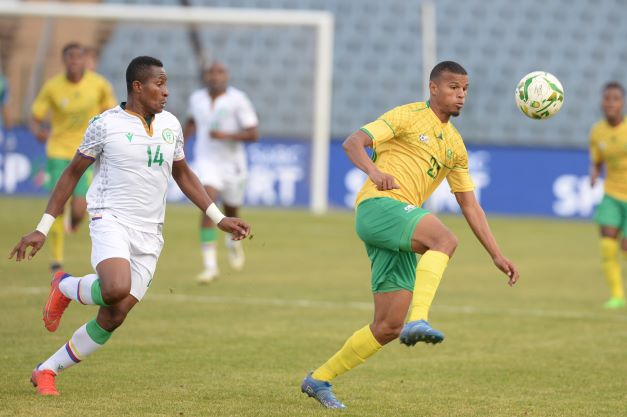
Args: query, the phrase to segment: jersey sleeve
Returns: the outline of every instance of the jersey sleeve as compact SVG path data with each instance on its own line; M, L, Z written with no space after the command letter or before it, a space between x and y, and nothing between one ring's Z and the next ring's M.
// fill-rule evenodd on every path
M453 166L447 176L447 180L451 189L451 192L465 192L474 190L474 184L469 173L468 153L463 145L457 150Z
M178 134L176 140L174 153L173 158L174 161L179 161L185 159L184 146L184 140L181 126L179 124Z
M238 106L236 112L236 116L241 128L246 129L258 126L258 118L253 106L250 100L246 95L242 95L239 101Z
M590 147L589 149L591 162L595 164L600 164L603 160L603 156L600 148L598 142L597 136L594 129L592 129L589 135L590 141Z
M117 104L116 98L111 85L107 80L103 80L102 91L100 103L100 112L104 111L116 106Z
M363 126L360 130L367 134L373 142L373 147L392 139L403 131L405 122L403 115L403 111L398 107L387 112L374 121Z
M83 140L78 149L78 153L82 156L89 159L94 160L102 153L106 137L106 125L104 120L99 116L95 116L90 122L85 133Z
M41 120L45 118L48 113L51 109L51 105L50 88L47 82L40 91L33 103L31 107L31 112L35 119Z

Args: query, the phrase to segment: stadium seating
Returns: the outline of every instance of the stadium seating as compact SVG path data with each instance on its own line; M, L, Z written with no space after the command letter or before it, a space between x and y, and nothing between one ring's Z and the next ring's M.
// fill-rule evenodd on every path
M600 117L599 94L603 84L612 78L627 84L627 50L622 46L627 36L627 10L621 0L570 1L566 0L487 3L481 0L437 0L437 58L459 61L469 71L471 83L469 98L462 117L454 122L468 142L482 144L585 147L590 125ZM193 6L280 8L330 10L335 16L334 83L332 109L332 136L340 138L394 105L423 99L420 1L399 0L189 0ZM313 30L304 28L205 26L198 31L202 47L209 58L219 58L231 66L232 84L247 92L254 102L261 117L264 135L308 139L311 129L313 68L315 47ZM101 72L116 81L116 89L120 88L120 67L138 52L158 55L163 59L170 74L173 92L169 108L179 115L185 115L187 95L198 83L198 60L193 53L189 36L183 26L170 28L165 37L158 27L124 25L118 25L104 51ZM556 118L541 122L525 119L515 107L512 93L522 75L535 70L545 70L557 76L565 87L565 106ZM111 3L156 4L178 4L178 0L106 0ZM522 13L529 19L513 19ZM139 44L145 46L140 52L135 46ZM534 25L518 23L532 20Z
M198 78L196 59L191 48L186 30L181 27L169 28L167 32L159 25L144 27L139 31L133 24L120 24L113 32L108 42L103 49L98 70L110 80L114 86L118 97L125 97L125 75L123 69L133 57L139 54L150 55L160 57L167 69L170 86L169 108L180 116L185 114L187 103L187 96L196 87ZM141 49L137 49L137 45L142 45Z

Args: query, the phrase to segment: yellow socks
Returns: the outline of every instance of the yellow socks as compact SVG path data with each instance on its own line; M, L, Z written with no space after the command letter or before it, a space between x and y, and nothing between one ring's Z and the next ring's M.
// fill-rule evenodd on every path
M312 377L317 380L328 381L352 369L360 364L380 350L382 346L375 338L368 324L353 334L346 342L343 347L324 364L313 372Z
M428 320L428 313L443 274L447 266L449 260L449 256L441 252L429 250L422 256L417 266L415 286L413 294L412 305L409 321L421 320Z
M52 255L52 259L54 263L63 264L64 244L64 239L65 233L63 215L58 216L53 224L49 233Z
M618 255L618 241L612 238L602 237L601 240L601 253L602 269L609 286L612 298L624 298L624 295L621 272L621 267Z
M324 364L313 372L312 377L317 380L328 381L350 370L364 362L381 349L382 345L376 340L369 326L365 326L353 334L346 342L343 347ZM434 251L427 251L421 258L416 271L416 283L413 295L412 310L410 317L410 321L422 319L427 320L429 308L437 290L442 276L447 266L449 258L445 253Z

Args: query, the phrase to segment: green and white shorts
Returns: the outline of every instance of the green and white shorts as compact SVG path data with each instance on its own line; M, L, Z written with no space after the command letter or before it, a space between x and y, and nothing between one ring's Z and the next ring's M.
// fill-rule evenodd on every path
M370 198L360 203L356 211L355 227L358 235L365 244L368 255L371 261L372 293L389 292L404 289L413 292L415 281L415 273L417 262L416 254L411 249L412 236L417 224L429 212L422 208L389 198Z

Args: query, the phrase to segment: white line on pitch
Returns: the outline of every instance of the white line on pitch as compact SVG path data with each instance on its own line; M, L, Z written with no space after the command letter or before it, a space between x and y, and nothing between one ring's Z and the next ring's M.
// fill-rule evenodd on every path
M148 293L146 300L177 302L191 302L211 304L226 304L283 307L340 309L349 308L359 310L373 310L372 302L308 300L302 299L259 298L200 295ZM434 311L459 314L480 315L502 315L521 317L530 316L542 318L575 319L581 319L611 321L627 321L627 316L622 314L599 314L588 312L561 310L525 309L511 309L483 308L471 306L453 306L440 304L433 307ZM8 287L0 295L1 296L8 293L35 295L48 293L49 289L44 287Z

